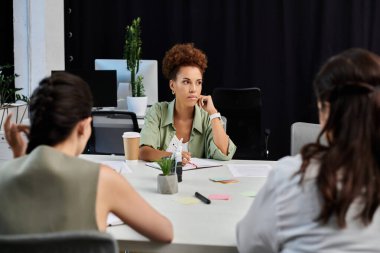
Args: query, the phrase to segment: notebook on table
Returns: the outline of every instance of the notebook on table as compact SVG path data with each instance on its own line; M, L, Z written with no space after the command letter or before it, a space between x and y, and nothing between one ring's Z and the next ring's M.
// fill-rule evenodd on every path
M222 166L222 164L212 161L205 159L195 158L191 158L190 162L183 166L183 171L199 169L207 168L218 167ZM145 165L156 169L160 169L160 168L157 162L148 162L150 163L146 163Z

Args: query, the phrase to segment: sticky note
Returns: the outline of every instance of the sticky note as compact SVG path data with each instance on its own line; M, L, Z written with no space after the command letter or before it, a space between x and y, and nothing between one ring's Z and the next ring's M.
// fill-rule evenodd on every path
M208 196L209 199L214 200L229 200L230 198L231 197L227 194L212 194Z
M196 198L192 197L182 197L177 199L176 198L176 202L181 203L179 204L189 205L196 204L200 203L200 200Z
M246 192L241 192L241 196L242 195L246 197L255 197L257 193L254 191L244 191Z
M210 178L211 181L224 184L235 183L239 182L238 180L231 178L222 178L218 177L220 178Z
M212 181L221 181L230 180L234 180L234 178L228 177L215 177L211 178L208 178Z

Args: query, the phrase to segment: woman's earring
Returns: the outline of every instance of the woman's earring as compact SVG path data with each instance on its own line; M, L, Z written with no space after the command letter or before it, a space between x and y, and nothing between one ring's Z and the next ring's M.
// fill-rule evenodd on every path
M173 89L172 92L173 96L175 93L175 91Z

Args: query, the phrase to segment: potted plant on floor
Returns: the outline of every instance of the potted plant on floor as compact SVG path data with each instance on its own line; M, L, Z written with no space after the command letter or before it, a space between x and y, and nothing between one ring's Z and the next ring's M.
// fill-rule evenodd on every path
M7 115L11 112L14 114L13 121L17 123L21 123L21 122L27 113L27 105L29 101L28 97L24 95L16 93L23 88L17 88L13 87L14 80L18 75L13 72L13 65L5 65L0 67L0 127L0 131L2 131L4 122ZM13 103L18 101L22 101L24 103Z
M141 53L141 49L142 43L140 35L141 35L141 29L140 25L141 19L138 17L132 21L132 24L126 27L126 33L124 49L124 57L127 63L127 69L131 72L131 77L132 97L130 96L127 97L127 106L129 111L135 112L137 116L144 116L147 106L147 98L144 93L143 76L138 76Z
M177 176L174 172L174 160L170 157L164 157L157 161L157 162L161 169L162 173L158 175L157 180L157 189L159 193L164 194L173 194L178 192L178 183Z

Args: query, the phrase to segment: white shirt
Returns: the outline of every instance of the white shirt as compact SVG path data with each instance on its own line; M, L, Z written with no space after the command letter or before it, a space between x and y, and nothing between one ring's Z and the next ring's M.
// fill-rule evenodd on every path
M174 133L174 135L169 144L166 150L166 152L170 152L174 153L175 152L178 145L182 145L182 150L188 152L188 142L184 143L182 143L182 141L178 139L178 138Z
M320 203L321 197L315 181L319 168L319 164L315 163L310 164L306 174L304 183L299 186L300 175L293 176L299 169L302 161L300 155L293 157L285 157L279 161L268 177L267 181L255 199L247 214L237 225L237 244L240 253L252 252L265 253L274 252L293 253L297 252L324 253L329 252L333 253L344 252L380 252L380 214L379 207L375 213L371 225L363 226L359 219L353 219L360 209L357 201L351 204L346 217L347 227L340 230L333 219L326 225L322 225L315 220L321 209Z

